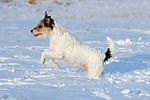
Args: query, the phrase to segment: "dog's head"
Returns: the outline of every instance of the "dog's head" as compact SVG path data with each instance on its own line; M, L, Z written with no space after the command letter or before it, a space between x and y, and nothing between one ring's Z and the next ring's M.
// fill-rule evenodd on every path
M45 11L45 15L44 19L41 20L35 28L31 30L31 33L34 34L35 37L40 37L38 38L46 37L52 30L53 32L54 20L50 17L52 16L48 16L47 11Z

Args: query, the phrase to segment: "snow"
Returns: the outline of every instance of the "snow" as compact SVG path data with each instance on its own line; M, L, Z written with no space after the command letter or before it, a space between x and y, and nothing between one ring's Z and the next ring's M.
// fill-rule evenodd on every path
M52 0L44 0L32 2L28 0L0 0L0 30L1 34L0 39L0 99L5 100L71 100L125 100L129 99L134 100L150 100L150 36L150 0L113 0L109 1L105 0L80 0L68 1L58 0L60 1ZM51 17L60 23L81 42L103 52L105 52L109 46L106 37L111 37L114 41L116 45L116 54L105 65L105 73L104 77L92 78L88 78L80 65L76 67L59 63L60 67L59 69L53 67L48 63L48 59L46 59L46 63L43 65L40 64L41 51L49 49L49 38L42 39L36 38L30 32L31 29L35 27L39 20L43 19L46 9Z

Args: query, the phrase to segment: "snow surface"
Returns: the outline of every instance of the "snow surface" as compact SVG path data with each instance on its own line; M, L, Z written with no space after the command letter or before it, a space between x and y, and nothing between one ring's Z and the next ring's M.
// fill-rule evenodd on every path
M134 100L150 100L150 5L150 0L71 0L58 0L60 1L52 0L48 1L44 0L32 2L27 0L0 0L0 99L5 100L5 99L10 100L125 100L129 99ZM39 20L43 19L46 9L51 17L60 23L81 42L103 52L107 51L108 43L105 37L110 36L115 42L117 50L116 51L116 55L105 64L105 76L102 78L90 78L86 77L86 74L80 66L76 67L65 65L60 63L60 69L54 68L46 61L46 64L42 65L40 63L40 58L42 50L48 50L49 46L49 39L39 39L34 37L30 32L31 29L35 27Z

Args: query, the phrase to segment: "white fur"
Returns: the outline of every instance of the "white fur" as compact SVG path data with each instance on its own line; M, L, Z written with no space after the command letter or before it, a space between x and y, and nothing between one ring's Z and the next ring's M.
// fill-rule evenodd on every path
M47 56L52 57L49 59L49 63L53 66L59 68L59 65L53 61L56 59L59 60L61 62L72 65L79 66L83 65L87 66L88 72L88 76L91 77L95 77L99 76L104 73L104 62L105 54L97 50L86 45L81 44L78 40L75 39L75 37L68 33L59 23L55 22L53 23L55 23L52 33L51 31L48 35L50 39L50 49L51 50L42 52L41 59L41 63L44 64L45 60L45 59ZM114 45L112 40L108 37L107 38L107 39L110 45L110 50L114 51Z
M107 40L110 46L109 48L110 48L111 53L112 57L115 53L115 45L112 39L108 37L107 36Z

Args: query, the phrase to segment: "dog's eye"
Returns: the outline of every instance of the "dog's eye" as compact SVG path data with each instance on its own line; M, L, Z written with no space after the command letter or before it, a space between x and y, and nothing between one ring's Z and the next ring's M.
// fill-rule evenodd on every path
M40 25L39 24L39 28L42 28L44 26Z

